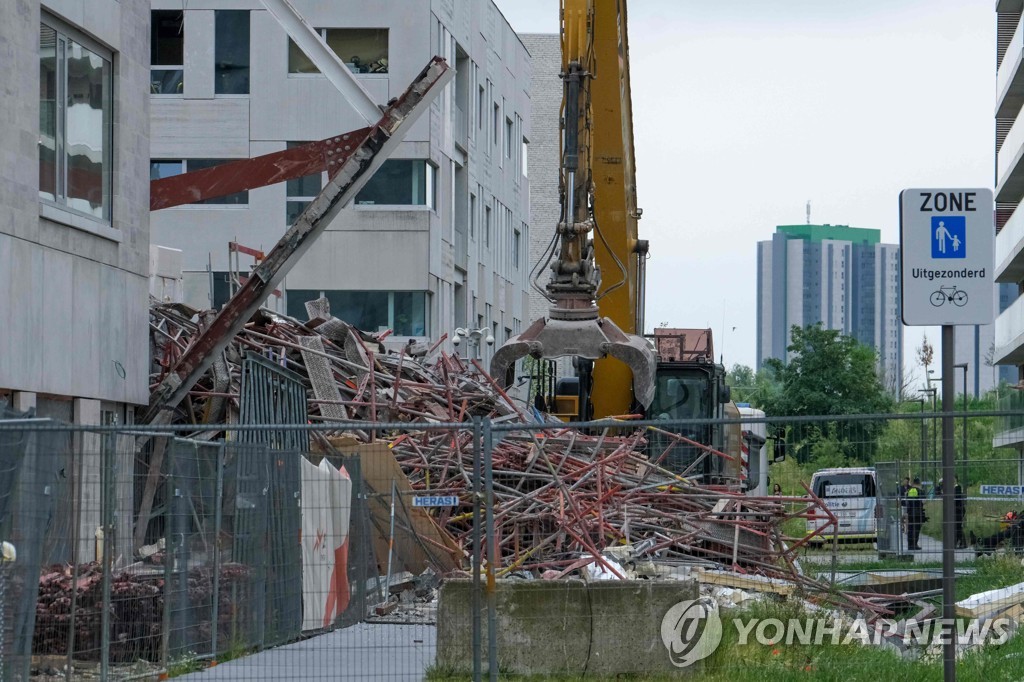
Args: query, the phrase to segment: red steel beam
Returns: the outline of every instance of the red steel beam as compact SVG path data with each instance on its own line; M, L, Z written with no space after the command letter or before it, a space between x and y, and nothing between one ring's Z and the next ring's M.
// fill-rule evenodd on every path
M256 157L229 162L218 166L151 181L150 211L154 211L258 188L326 171L333 176L356 147L370 132L370 127L356 130L282 151Z

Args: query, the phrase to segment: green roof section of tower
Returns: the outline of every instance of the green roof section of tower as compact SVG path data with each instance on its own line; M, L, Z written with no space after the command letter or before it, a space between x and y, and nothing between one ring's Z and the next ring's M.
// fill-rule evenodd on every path
M777 233L781 233L792 239L802 239L817 242L828 240L846 241L855 243L876 244L881 243L881 231L877 229L861 228L842 225L822 225L801 224L797 225L783 225L777 226Z

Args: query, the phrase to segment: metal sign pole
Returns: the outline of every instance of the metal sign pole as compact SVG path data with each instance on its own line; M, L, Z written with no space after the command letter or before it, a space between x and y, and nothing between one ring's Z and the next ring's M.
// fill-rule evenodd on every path
M955 619L955 488L954 419L953 414L955 397L954 358L955 326L943 324L942 329L942 496L942 540L943 630L945 637L943 656L945 682L954 682L956 677L956 647L957 637Z

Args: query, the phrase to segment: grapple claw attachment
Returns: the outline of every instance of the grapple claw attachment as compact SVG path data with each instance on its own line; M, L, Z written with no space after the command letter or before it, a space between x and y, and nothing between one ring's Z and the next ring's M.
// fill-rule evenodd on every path
M641 337L624 333L608 318L577 320L543 319L538 320L522 333L511 338L496 351L491 361L490 370L492 376L499 381L504 381L508 368L517 360L528 355L538 358L555 358L569 356L577 356L593 360L608 356L618 359L631 369L634 397L646 409L653 400L655 388L656 356L650 343Z

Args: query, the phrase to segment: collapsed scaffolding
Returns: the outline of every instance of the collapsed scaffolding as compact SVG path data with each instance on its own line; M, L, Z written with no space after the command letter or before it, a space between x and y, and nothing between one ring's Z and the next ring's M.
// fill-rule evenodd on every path
M224 434L203 425L237 423L244 406L240 403L241 359L252 351L301 377L307 389L308 419L321 427L310 431L315 451L330 452L350 441L385 443L413 491L439 491L459 497L460 506L434 511L438 530L462 550L455 564L464 564L472 540L473 418L488 418L510 429L491 451L498 576L523 575L552 579L596 570L618 578L627 578L625 565L660 565L647 573L653 578L673 565L695 568L699 577L718 584L763 585L767 591L783 591L780 582L826 600L876 614L888 613L887 600L872 596L831 594L827 583L802 574L797 553L810 538L787 538L783 532L785 521L817 515L836 520L822 502L809 493L807 497L749 497L722 487L706 487L657 465L672 448L690 444L685 438L657 428L667 452L650 452L649 431L623 422L621 427L592 434L560 421L538 422L538 416L509 397L478 363L440 350L444 339L387 352L383 342L388 334L370 335L330 315L326 298L307 303L307 322L262 309L249 321L191 390L174 415L175 424L195 424L197 437L214 439ZM180 304L154 304L150 312L156 370L151 380L155 386L202 329L204 313ZM437 430L428 426L460 423L466 428ZM384 431L379 424L403 424L401 431Z

